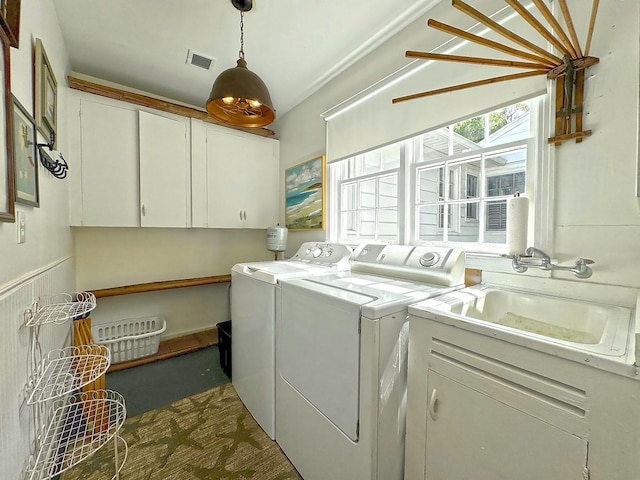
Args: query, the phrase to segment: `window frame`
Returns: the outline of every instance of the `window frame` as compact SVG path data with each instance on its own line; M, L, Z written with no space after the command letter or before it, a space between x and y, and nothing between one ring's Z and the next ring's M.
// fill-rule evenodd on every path
M525 140L520 140L486 147L448 157L449 162L459 161L458 183L459 197L454 203L462 212L452 218L458 218L458 222L479 223L479 218L485 214L481 198L486 200L486 182L484 171L471 175L478 176L477 190L479 195L469 202L466 193L466 182L467 174L464 163L460 160L477 155L481 152L492 152L514 146L526 144L527 155L526 172L526 195L529 199L529 242L541 248L548 248L553 237L553 192L555 185L553 149L545 142L549 134L549 120L554 117L550 107L549 94L528 99L530 107L529 137ZM498 243L442 241L431 241L419 240L415 203L416 197L416 178L418 165L425 165L431 162L418 162L422 152L421 138L422 133L397 142L403 144L398 175L398 244L423 245L432 245L463 248L468 254L499 255L506 253L506 244ZM327 233L328 240L349 245L357 245L362 240L340 238L340 183L338 168L341 160L327 165L328 170L329 210L331 218ZM455 124L460 121L494 111L506 105L501 104L485 111L470 115L460 120L455 120L430 131ZM470 204L477 204L477 219L466 219L466 207ZM386 171L369 175L380 176L390 172ZM442 163L442 159L430 161L434 164ZM392 243L378 240L372 240L378 243ZM479 237L483 238L484 231Z

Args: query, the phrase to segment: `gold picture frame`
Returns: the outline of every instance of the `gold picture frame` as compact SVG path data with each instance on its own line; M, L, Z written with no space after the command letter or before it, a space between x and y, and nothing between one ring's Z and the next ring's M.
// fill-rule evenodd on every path
M55 149L57 142L57 82L41 40L36 38L35 49L35 87L34 91L35 111L35 120L38 131L42 133L45 137L47 142Z
M285 170L285 225L290 230L325 230L326 226L325 213L326 196L325 192L326 184L326 158L323 154L314 158L296 165Z

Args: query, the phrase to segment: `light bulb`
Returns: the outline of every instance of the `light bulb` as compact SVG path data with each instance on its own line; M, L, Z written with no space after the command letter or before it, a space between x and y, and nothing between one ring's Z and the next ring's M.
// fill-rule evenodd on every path
M251 107L256 108L261 106L261 104L259 101L250 99L249 98L248 102Z
M235 97L223 97L222 100L225 104L229 104L228 105L233 103L235 99L233 98Z

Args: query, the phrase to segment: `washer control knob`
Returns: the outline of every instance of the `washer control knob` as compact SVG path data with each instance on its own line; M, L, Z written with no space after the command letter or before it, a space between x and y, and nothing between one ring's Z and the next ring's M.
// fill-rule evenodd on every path
M325 257L330 257L332 255L333 251L331 248L326 248L324 252Z
M307 248L305 252L306 255L310 255L311 253L311 248Z
M421 265L425 267L429 267L435 265L439 260L439 255L433 252L427 252L420 257L419 262Z
M319 247L315 247L317 248L314 248L311 254L312 254L313 258L317 258L322 254L323 250L323 249Z

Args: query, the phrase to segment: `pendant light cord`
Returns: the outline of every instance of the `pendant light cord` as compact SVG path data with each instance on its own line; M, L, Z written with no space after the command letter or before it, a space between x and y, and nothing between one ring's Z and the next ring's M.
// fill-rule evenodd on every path
M243 29L244 25L243 20L244 14L244 10L239 13L241 14L240 27L241 34L240 37L240 49L239 54L240 58L244 59L244 48L243 50L244 42L244 34Z

